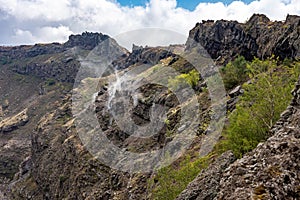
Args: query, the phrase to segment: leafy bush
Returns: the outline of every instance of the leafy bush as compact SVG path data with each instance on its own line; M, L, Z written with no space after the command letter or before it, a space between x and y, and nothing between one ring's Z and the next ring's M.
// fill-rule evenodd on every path
M233 61L229 63L224 67L221 70L222 75L224 84L226 89L228 90L232 89L237 86L243 83L249 79L247 72L247 65L248 63L243 56L240 56Z
M168 80L168 87L174 90L175 90L188 86L188 85L193 88L197 85L200 78L200 76L198 72L194 69L189 72L190 73L185 74L181 74L175 77Z
M272 60L260 61L256 59L247 66L249 71L248 75L252 80L253 84L244 84L243 87L245 91L238 104L235 111L229 115L229 123L224 132L224 137L225 139L221 144L223 151L230 149L234 152L237 157L241 157L245 153L255 148L258 143L266 139L269 135L268 131L276 122L279 118L281 113L286 109L292 97L291 92L298 77L299 73L299 65L295 65L292 67L282 66L277 66L277 60ZM267 65L269 69L265 69Z
M210 156L208 156L191 161L191 157L187 156L180 164L179 168L177 170L175 167L171 166L166 167L159 170L156 176L150 180L149 186L154 188L152 191L152 198L156 200L172 200L176 198L186 187L198 174L201 170L207 167L209 162ZM154 185L154 182L157 182L157 185Z

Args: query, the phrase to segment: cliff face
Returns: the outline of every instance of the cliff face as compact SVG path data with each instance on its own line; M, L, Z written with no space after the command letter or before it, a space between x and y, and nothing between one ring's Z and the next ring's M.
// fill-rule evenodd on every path
M215 21L204 21L201 23L197 23L195 27L190 31L187 43L187 48L190 48L191 40L198 42L206 49L213 59L216 59L219 64L224 64L240 55L244 56L247 60L251 60L255 57L262 59L270 57L273 55L281 59L290 58L300 58L300 42L299 38L300 30L299 28L300 24L300 17L296 16L288 15L284 22L272 22L264 15L255 14L245 23L239 23L236 21L228 21L222 20L214 22Z

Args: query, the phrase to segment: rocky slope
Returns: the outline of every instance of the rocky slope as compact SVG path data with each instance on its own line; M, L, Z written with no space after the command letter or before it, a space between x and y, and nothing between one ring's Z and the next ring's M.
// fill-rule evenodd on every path
M12 199L32 199L36 200L43 199L142 199L146 198L147 194L145 185L148 175L138 174L133 176L129 174L114 170L102 164L89 153L84 147L75 130L74 119L71 115L71 103L68 97L63 104L58 104L59 108L45 116L40 122L32 141L32 157L24 163L22 165L16 181L11 184L10 194ZM25 168L29 165L29 169Z
M293 93L294 98L291 104L286 111L282 114L281 118L271 132L275 134L262 144L261 144L253 151L234 163L224 171L220 184L220 190L217 196L217 199L292 199L300 199L300 170L300 161L299 157L300 149L300 97L300 78Z
M123 54L119 62L121 64L131 63L129 65L137 63L149 62L153 63L158 62L159 58L165 55L167 51L162 52L157 48L150 48L129 54L127 50L117 44L115 40L106 35L99 33L90 33L86 32L79 35L71 35L66 43L61 44L57 43L47 44L26 45L13 47L0 47L0 92L2 95L0 97L0 132L1 136L0 143L0 159L3 167L0 174L0 178L12 178L18 169L18 165L30 154L30 138L35 126L42 116L55 109L55 102L60 101L69 93L75 80L78 70L81 65L80 59L85 58L93 49L99 45L110 45L106 47L114 49L119 49ZM14 120L16 115L26 109L27 111L26 119L22 120Z
M293 93L294 98L286 111L282 113L281 118L271 131L273 135L266 142L259 144L257 148L240 159L229 165L233 161L232 156L229 152L222 155L219 159L209 166L207 170L202 171L194 181L178 196L177 200L188 199L277 199L300 199L300 161L299 157L300 149L300 129L299 125L300 119L300 78Z
M199 23L190 31L189 38L187 42L187 48L190 48L192 41L197 41L206 49L213 59L216 59L219 64L224 64L240 55L244 56L247 60L251 60L255 57L262 59L270 57L273 55L281 59L290 58L300 58L300 41L299 37L300 31L299 27L300 25L300 17L298 16L288 15L285 21L278 21L274 22L269 20L265 15L255 14L245 23L240 23L236 21L230 21L220 20L215 22L210 20Z
M41 44L13 47L0 47L0 137L0 163L0 184L7 179L11 179L18 170L18 166L26 157L30 155L31 143L31 135L36 125L43 115L56 109L55 102L62 100L70 91L80 64L77 56L84 56L92 49L109 36L96 33L83 33L82 35L70 36L69 41L64 44L52 43L54 44ZM118 45L112 40L115 44L116 47ZM127 52L122 48L126 54Z
M72 117L72 105L70 96L67 96L63 103L56 103L55 106L59 108L44 116L38 125L32 136L32 155L21 164L19 172L8 188L8 192L13 199L122 199L148 199L151 194L148 188L148 183L151 173L134 173L132 174L109 168L88 152L84 145L76 128L75 123L76 117ZM161 148L167 143L171 141L172 137L167 135L167 127L166 125L154 135L150 137L140 139L136 137L132 137L123 130L119 128L117 122L112 119L108 110L107 105L109 96L107 81L116 78L113 75L99 79L83 79L81 86L82 94L89 89L91 84L99 84L99 91L95 100L95 112L100 123L100 127L109 140L115 145L128 151L139 153L156 149ZM149 84L141 88L140 91L143 95L138 99L137 104L134 108L125 108L130 110L131 116L136 124L141 125L146 124L150 122L150 110L153 103L168 107L169 124L173 126L170 130L177 128L176 124L180 107L177 99L172 95L162 86ZM159 65L155 65L140 72L136 75L143 77L147 74L149 78L154 71L165 67ZM167 70L165 73L159 73L157 79L164 79L168 78ZM209 105L205 102L202 108L203 113L208 112ZM171 56L169 60L175 59L176 61L170 63L176 64L177 60ZM92 103L85 109L93 109ZM118 106L118 111L122 108Z

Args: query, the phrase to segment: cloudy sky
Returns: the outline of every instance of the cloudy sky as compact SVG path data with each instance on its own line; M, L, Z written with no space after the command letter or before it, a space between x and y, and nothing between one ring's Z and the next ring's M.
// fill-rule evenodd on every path
M67 40L69 35L86 31L101 32L109 35L113 37L126 32L149 27L154 28L167 29L187 36L189 30L193 28L196 23L204 19L225 19L236 20L243 22L250 18L253 13L261 13L266 14L271 20L284 20L287 14L296 14L300 15L300 0L247 0L241 1L223 0L137 0L0 0L0 45L28 44L50 42L63 42Z

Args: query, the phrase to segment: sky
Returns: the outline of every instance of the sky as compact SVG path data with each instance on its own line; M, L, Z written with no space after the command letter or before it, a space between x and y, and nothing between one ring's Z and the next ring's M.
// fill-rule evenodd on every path
M216 0L177 0L177 7L181 7L187 9L191 11L193 11L199 3L214 3L221 2L228 5L229 4L233 2L235 0L222 0L224 1ZM136 6L144 6L147 2L147 0L119 0L118 2L123 6L131 6L129 7ZM248 3L249 3L253 0L243 0L243 2Z
M217 20L221 19L234 20L244 22L251 17L253 13L260 13L265 14L272 20L284 20L288 14L295 14L300 15L300 0L246 0L242 1L228 0L141 0L0 0L0 45L12 45L42 43L55 42L63 42L67 41L69 35L81 33L85 31L100 32L116 37L129 31L149 28L166 29L187 36L189 31L194 27L196 23L208 19ZM182 39L178 39L177 43L183 43Z

